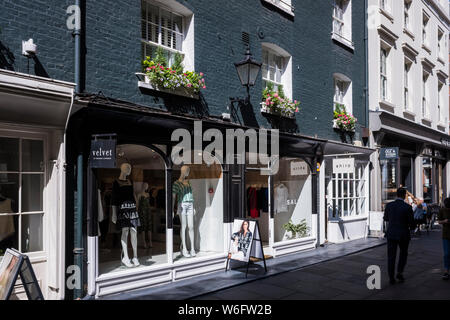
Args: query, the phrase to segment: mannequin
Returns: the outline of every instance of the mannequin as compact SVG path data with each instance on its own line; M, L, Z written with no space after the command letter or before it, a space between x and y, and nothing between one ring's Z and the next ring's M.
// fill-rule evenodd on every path
M153 223L151 214L150 203L150 195L148 191L149 187L148 183L144 183L142 191L138 196L138 211L142 226L140 230L143 234L143 238L146 250L147 249L152 247L152 227Z
M114 183L113 188L112 205L112 221L118 229L122 231L121 243L123 256L122 260L122 264L129 268L140 265L137 255L137 228L140 227L140 221L136 206L136 199L133 190L133 186L131 182L128 178L131 173L132 168L130 164L126 163L121 165L121 173L118 179ZM128 235L130 234L134 257L131 264L128 254Z
M184 165L181 169L181 174L179 179L174 183L173 190L173 203L177 203L177 214L180 216L181 226L182 255L185 257L195 257L196 255L194 244L194 201L193 197L192 188L188 177L190 173L190 167ZM191 250L189 254L186 244L186 229L189 233L190 244Z

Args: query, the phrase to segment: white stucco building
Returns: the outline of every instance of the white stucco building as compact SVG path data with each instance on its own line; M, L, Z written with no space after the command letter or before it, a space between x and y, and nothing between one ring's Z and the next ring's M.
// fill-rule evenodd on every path
M369 0L368 21L369 46L368 50L370 127L371 131L371 146L380 150L371 156L371 211L382 211L386 203L396 198L395 192L398 187L404 186L417 197L421 197L428 203L438 203L448 196L450 172L450 165L448 161L450 141L448 124L449 116L448 83L449 63L447 59L449 30L449 8L447 0Z

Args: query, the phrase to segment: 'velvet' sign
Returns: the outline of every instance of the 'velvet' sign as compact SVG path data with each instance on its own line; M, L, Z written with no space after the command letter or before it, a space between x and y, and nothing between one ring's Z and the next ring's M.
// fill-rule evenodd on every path
M115 137L111 137L108 139L98 139L92 140L91 145L90 158L90 162L91 168L116 168L116 141Z

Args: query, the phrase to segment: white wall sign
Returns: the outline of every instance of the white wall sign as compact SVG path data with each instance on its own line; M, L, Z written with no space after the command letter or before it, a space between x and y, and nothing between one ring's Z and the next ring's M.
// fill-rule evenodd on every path
M345 159L333 159L333 174L341 174L354 173L355 171L355 159L353 158L349 158Z
M303 161L299 161L301 162L291 162L291 175L294 176L301 176L308 175L309 173L309 168L307 163Z

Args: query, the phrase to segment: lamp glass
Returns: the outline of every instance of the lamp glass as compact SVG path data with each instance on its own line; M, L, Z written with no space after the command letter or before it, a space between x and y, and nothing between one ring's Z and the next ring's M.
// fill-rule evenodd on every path
M247 63L246 64L242 64L237 66L236 67L241 84L244 86L248 85L249 81L249 67Z

